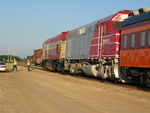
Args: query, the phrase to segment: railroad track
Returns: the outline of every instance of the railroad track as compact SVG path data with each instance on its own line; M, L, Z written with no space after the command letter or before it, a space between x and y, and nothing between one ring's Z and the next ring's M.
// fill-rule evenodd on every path
M103 79L92 76L85 76L85 74L80 74L76 75L65 72L67 73L61 75L69 76L72 76L79 79L83 79L92 81L96 81L110 85L113 85L119 87L127 88L134 89L134 90L137 89L148 92L150 92L150 88L137 84L133 83L132 84L122 83L118 83L117 81L117 83L111 80L103 80ZM33 69L37 69L40 70L45 71L42 67L33 65L31 65L32 70ZM20 66L26 67L26 65L24 64L20 64ZM51 72L53 73L57 73L59 72ZM47 69L46 71L48 71ZM59 73L60 74L62 73Z

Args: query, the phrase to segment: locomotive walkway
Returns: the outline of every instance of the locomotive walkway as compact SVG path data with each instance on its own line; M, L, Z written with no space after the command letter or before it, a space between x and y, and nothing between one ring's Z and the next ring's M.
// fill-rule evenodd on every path
M137 89L124 88L119 86L108 84L102 83L97 80L90 80L77 78L70 76L64 76L58 73L49 72L41 70L35 69L31 72L28 72L26 68L18 66L19 72L12 72L0 73L0 113L150 113L150 91L144 91Z

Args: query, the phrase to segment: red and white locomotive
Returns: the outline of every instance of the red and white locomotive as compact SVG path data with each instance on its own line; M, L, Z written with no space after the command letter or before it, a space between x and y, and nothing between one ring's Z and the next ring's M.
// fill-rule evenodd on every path
M53 38L47 40L43 45L43 67L53 71L57 70L58 71L64 72L65 70L75 74L80 73L84 73L91 76L101 77L99 78L108 79L106 78L117 80L122 82L126 82L130 80L134 80L135 76L131 74L133 69L135 70L135 67L141 67L147 70L147 72L149 77L150 60L148 59L149 53L148 48L149 40L148 36L149 31L145 31L144 35L143 31L141 36L145 36L144 40L143 38L141 43L145 45L145 50L142 45L143 50L138 48L135 53L132 52L133 48L132 47L136 42L127 42L130 40L135 40L136 37L133 35L134 39L126 39L128 38L132 38L132 32L138 27L144 27L139 29L146 30L150 28L146 25L149 24L150 26L150 12L142 14L138 16L128 18L128 14L134 14L129 10L122 10L112 15L92 23L67 32L61 34ZM135 64L134 57L138 57L138 50L141 50L145 57L140 57L135 60L137 61ZM139 58L146 58L142 65L138 64L138 66L135 65L142 62L137 60L142 60ZM133 22L134 18L138 19L140 17L145 19ZM124 74L130 69L130 74ZM122 27L120 26L123 21ZM63 52L63 58L61 55ZM128 68L132 66L134 68ZM143 76L142 79L146 79ZM140 43L137 38L138 43ZM131 43L131 48L129 46ZM147 67L142 67L145 65ZM145 44L143 41L146 41ZM132 56L132 60L130 59ZM138 69L140 68L136 68L136 70ZM141 10L144 11L144 9ZM120 48L121 45L121 50Z
M108 78L117 78L121 80L122 80L118 72L119 59L120 41L121 31L120 33L121 27L121 22L128 17L129 10L122 10L117 13L95 22L70 31L67 37L66 53L65 64L65 70L69 70L71 73L75 73L84 72L85 74L100 77L105 79Z
M50 71L55 71L57 69L59 71L63 70L62 67L63 69L63 64L65 56L66 44L66 37L68 33L69 32L62 32L62 33L52 38L51 38L44 42L43 47L42 63L42 67L45 69L52 70Z

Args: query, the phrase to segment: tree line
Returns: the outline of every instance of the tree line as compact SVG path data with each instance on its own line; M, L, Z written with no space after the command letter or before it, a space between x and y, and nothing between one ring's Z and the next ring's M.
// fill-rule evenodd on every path
M19 62L23 62L24 60L25 59L17 56L5 55L0 55L0 61L7 62L11 62L15 59Z

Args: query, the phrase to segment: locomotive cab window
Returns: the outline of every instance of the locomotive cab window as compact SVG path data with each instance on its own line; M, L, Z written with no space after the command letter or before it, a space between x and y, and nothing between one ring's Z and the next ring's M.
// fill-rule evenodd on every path
M141 46L144 47L145 45L146 33L144 30L141 34Z
M107 34L109 31L109 24L107 23L103 25L103 30L104 34Z

